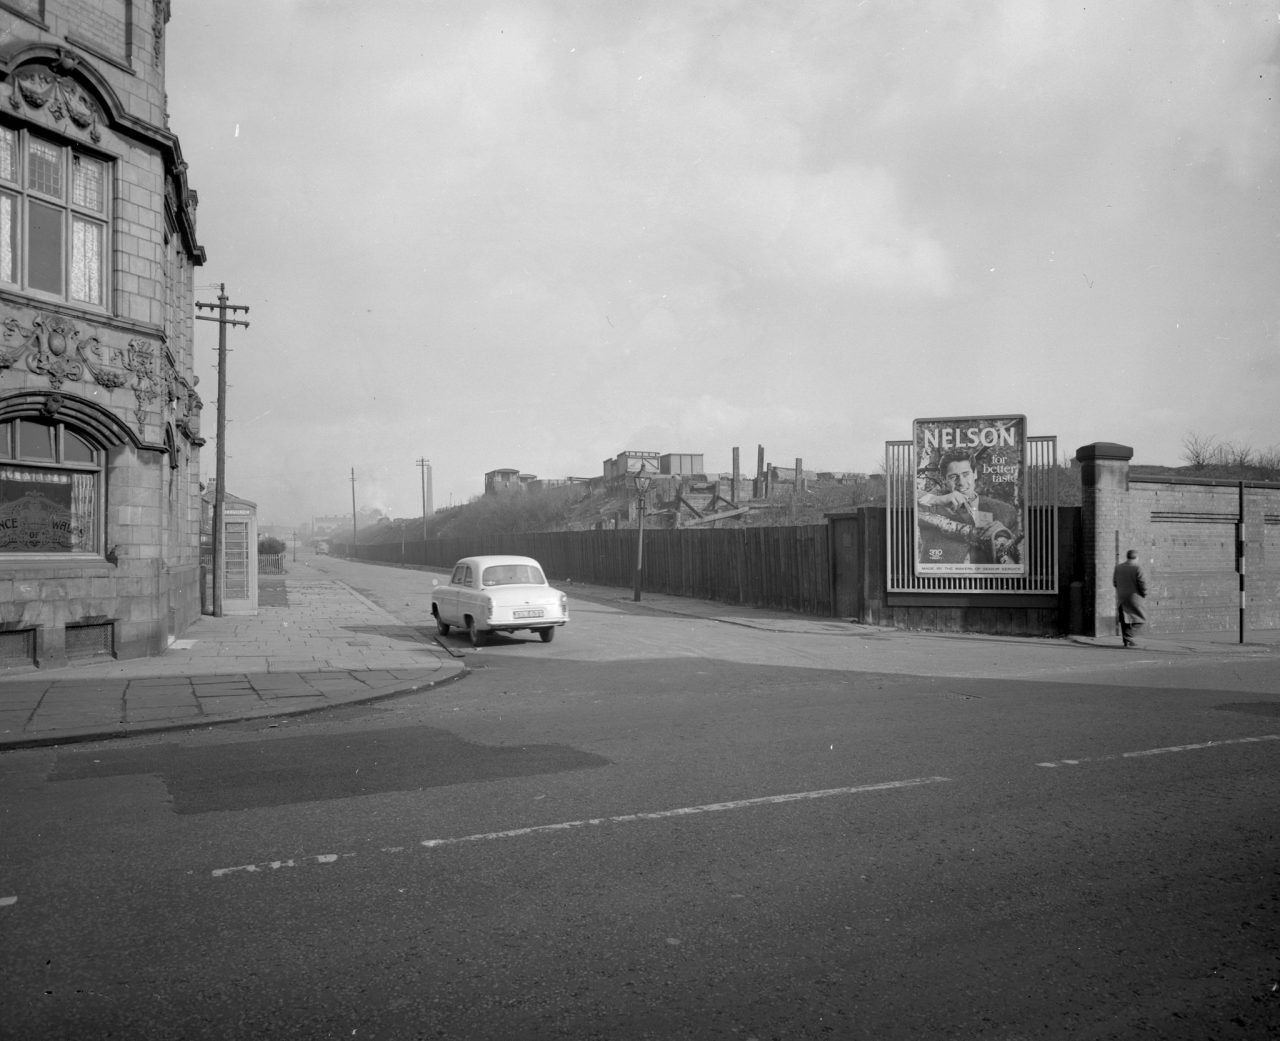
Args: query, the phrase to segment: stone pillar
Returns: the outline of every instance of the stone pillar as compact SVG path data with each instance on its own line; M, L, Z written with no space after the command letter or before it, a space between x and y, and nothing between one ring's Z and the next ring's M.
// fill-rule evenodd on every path
M1075 459L1081 466L1082 490L1082 573L1084 580L1082 595L1083 619L1083 635L1096 637L1113 635L1117 629L1116 607L1112 578L1114 567L1127 545L1125 541L1129 536L1128 486L1129 462L1134 454L1132 448L1120 444L1097 442L1078 448Z

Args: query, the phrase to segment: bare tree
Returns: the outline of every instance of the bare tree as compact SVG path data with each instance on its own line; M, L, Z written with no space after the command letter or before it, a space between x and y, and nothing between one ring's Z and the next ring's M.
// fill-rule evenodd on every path
M1211 436L1204 436L1193 432L1185 435L1182 441L1183 457L1189 465L1197 469L1201 469L1215 463L1215 454L1218 448L1215 438Z
M1230 441L1219 441L1214 437L1189 432L1182 440L1183 457L1190 466L1197 470L1210 470L1224 477L1246 477L1251 479L1274 480L1280 477L1280 445L1275 445L1260 451L1247 444Z
M1255 465L1255 454L1253 448L1247 445L1229 442L1225 445L1229 449L1228 458L1225 464L1238 469L1251 467Z
M1256 465L1269 471L1276 472L1280 472L1280 445L1273 445L1257 453Z

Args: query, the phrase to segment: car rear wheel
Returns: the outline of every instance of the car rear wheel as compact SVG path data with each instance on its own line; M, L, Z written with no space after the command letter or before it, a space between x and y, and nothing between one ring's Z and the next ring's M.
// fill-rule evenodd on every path
M435 619L437 631L441 636L447 636L451 630L451 626L448 624L443 622L437 612L435 615Z
M467 626L469 638L473 647L478 648L482 647L485 642L485 635L478 627L474 617L469 617Z
M549 643L553 640L555 633L555 629L551 627L547 627L538 631L541 641L545 643Z

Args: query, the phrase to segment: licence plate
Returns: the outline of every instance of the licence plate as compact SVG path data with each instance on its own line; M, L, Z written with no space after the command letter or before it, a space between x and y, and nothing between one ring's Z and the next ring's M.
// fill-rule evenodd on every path
M544 612L542 609L527 609L523 610L515 610L512 617L519 618L538 618L543 616Z

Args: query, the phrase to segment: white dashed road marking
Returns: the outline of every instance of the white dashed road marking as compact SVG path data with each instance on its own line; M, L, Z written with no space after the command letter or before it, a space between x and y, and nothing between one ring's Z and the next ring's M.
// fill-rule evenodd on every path
M733 810L754 806L775 804L937 783L950 780L942 777L929 777L877 784L762 797L666 810L587 819L451 838L422 840L419 846L433 848L470 842L496 840L601 825L663 819L705 813Z
M423 840L414 847L385 847L380 852L397 853L412 848L435 848L468 843L500 840L609 824L622 824L728 811L763 805L770 805L887 790L915 787L949 781L944 777L923 777L913 779L737 800L658 811L585 819L449 838ZM211 872L214 878L240 872L259 873L314 864L326 864L353 857L353 852L302 857L215 869Z
M301 857L278 861L274 861L217 869L212 872L214 877L236 872L247 872L251 873L277 870L282 868L303 866L307 864L317 864L332 863L341 858L354 856L354 854L323 854L312 856Z
M1233 745L1280 740L1280 734L1269 734L1259 736L1220 740L1112 754L1102 756L1044 762L1036 763L1039 767L1053 768L1064 766L1071 766L1122 759L1132 759Z
M7 897L0 897L0 907L10 906L16 903L19 897L15 896L9 896Z

